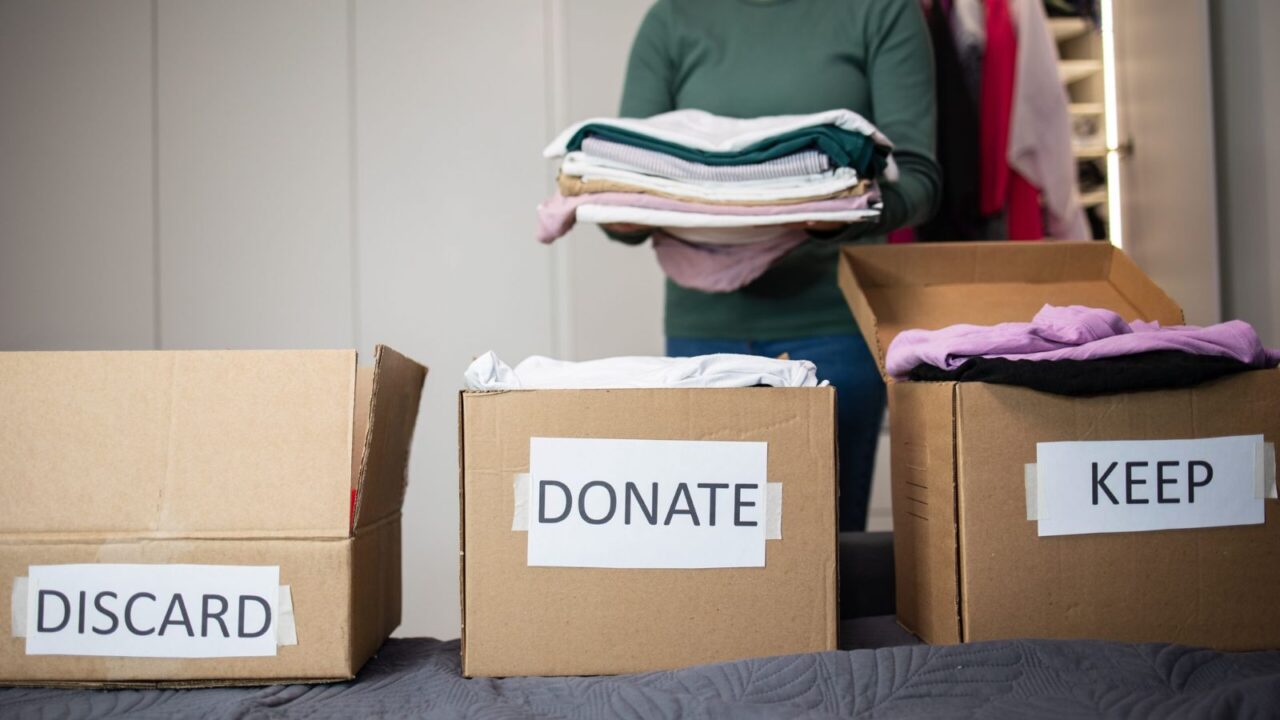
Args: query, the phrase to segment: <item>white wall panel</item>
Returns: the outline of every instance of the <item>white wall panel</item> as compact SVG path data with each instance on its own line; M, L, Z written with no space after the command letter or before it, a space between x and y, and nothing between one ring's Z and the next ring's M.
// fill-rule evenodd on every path
M431 366L414 446L404 525L404 621L398 634L455 637L458 633L457 390L471 357L492 348L512 363L532 353L552 353L551 251L534 241L534 208L546 189L545 166L539 152L548 135L544 5L536 2L376 0L355 5L358 258L360 339L366 349L376 342L388 343Z
M161 344L168 348L233 347L344 347L353 343L350 107L349 102L348 5L340 0L167 0L158 4L158 138Z
M1250 321L1268 346L1280 345L1280 203L1275 202L1280 189L1280 137L1275 133L1280 112L1280 17L1280 5L1271 0L1236 0L1211 3L1217 152L1217 198L1221 206L1219 227L1222 235L1223 301L1226 316Z
M1221 320L1217 203L1213 191L1214 166L1212 88L1207 5L1204 0L1126 0L1114 3L1121 139L1133 139L1133 154L1122 159L1123 244L1135 261L1183 307L1188 322L1209 325ZM1188 193L1188 182L1201 191Z
M152 242L151 5L144 0L101 3L31 0L0 3L0 350L151 348L154 338Z
M569 353L577 359L625 355L663 354L662 308L663 275L649 246L632 247L611 241L594 225L578 227L561 241L568 294L562 304L567 317ZM605 4L594 0L564 0L559 29L564 60L560 65L565 96L558 125L596 116L617 115L631 41L652 0L614 0Z

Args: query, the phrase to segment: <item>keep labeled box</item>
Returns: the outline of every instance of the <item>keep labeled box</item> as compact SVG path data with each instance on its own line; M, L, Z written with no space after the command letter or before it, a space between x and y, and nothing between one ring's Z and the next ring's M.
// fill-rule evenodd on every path
M832 388L752 388L724 389L533 390L461 393L460 400L462 668L466 676L585 675L648 671L743 658L836 649L837 624L835 392Z
M0 615L0 684L196 686L350 679L399 623L401 605L400 524L407 460L426 368L380 345L371 368L358 368L355 351L200 351L0 353L0 582L11 599L11 611Z
M1280 647L1280 628L1272 608L1280 587L1280 507L1274 498L1274 444L1280 436L1280 371L1255 369L1188 388L1078 397L1054 395L1019 387L969 382L889 382L892 480L898 619L928 642L948 643L1024 637L1078 638L1174 642L1236 650ZM950 243L909 246L850 247L842 252L839 283L883 372L886 348L905 329L1029 320L1044 304L1109 308L1125 318L1180 324L1183 312L1123 252L1103 243Z

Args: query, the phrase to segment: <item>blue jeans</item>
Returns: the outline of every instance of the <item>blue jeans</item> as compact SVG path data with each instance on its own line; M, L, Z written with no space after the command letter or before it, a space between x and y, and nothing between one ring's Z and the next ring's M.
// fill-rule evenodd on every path
M839 478L839 514L841 531L859 531L865 529L867 512L876 448L886 403L886 390L871 353L861 335L834 335L766 341L668 337L666 346L667 356L678 357L718 353L734 353L774 357L787 353L792 360L809 360L815 363L819 379L829 381L837 390Z

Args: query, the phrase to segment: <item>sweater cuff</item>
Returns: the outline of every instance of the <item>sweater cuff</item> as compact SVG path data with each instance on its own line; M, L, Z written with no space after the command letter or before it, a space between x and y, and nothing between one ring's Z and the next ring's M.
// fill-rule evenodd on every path
M615 241L634 246L639 245L646 241L651 236L651 231L639 231L628 233L624 233L614 232L601 227L606 236Z

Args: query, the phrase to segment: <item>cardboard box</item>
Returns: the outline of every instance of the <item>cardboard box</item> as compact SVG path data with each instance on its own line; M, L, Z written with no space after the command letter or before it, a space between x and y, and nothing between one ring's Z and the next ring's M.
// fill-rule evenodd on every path
M1280 589L1280 517L1276 500L1265 500L1263 524L1203 528L1041 537L1029 515L1024 466L1037 462L1037 443L1054 441L1161 440L1260 434L1271 444L1280 438L1280 371L1262 370L1238 374L1191 388L1076 398L984 383L890 382L891 452L898 618L906 628L932 643L1035 637L1177 642L1231 650L1280 647L1280 623L1275 622L1273 602ZM897 333L908 328L935 329L961 322L981 324L1029 320L1043 304L1078 304L1112 309L1126 318L1181 323L1181 309L1119 250L1102 243L952 243L932 245L846 248L842 254L839 283L883 372L886 348Z
M585 675L657 670L750 657L836 649L837 624L835 396L833 388L758 388L730 389L535 390L460 394L462 670L466 676ZM519 521L514 478L530 471L531 438L590 439L753 441L767 443L767 479L782 486L780 539L765 540L764 567L641 568L529 566L530 531L512 530Z
M0 354L0 572L6 598L13 597L13 611L0 614L0 681L6 684L173 685L187 686L351 679L400 621L400 512L405 490L407 457L426 369L388 348L378 346L373 368L357 368L355 351L58 352ZM278 581L280 595L236 591L248 582ZM45 589L32 606L27 593L36 583Z

